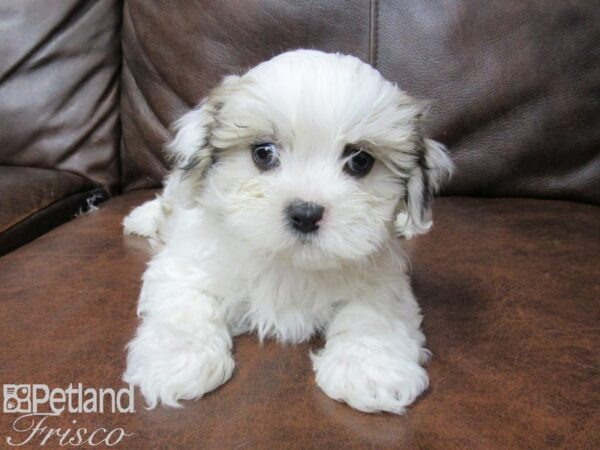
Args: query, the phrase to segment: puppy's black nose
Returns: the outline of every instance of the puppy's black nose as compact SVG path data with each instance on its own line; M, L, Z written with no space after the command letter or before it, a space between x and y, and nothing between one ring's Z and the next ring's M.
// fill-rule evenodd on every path
M318 222L322 219L324 211L324 207L314 202L306 202L302 200L294 200L286 207L286 213L289 221L292 227L297 230L304 233L308 233L316 231L319 227Z

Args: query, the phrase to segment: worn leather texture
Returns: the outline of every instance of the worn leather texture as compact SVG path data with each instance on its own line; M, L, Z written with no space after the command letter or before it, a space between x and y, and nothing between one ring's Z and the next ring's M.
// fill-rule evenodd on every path
M71 219L78 213L86 210L106 198L107 194L101 186L81 176L62 171L27 167L0 166L0 256L41 235L54 227Z
M123 182L125 190L159 185L168 165L162 145L170 139L169 124L197 102L226 74L240 72L284 50L307 47L353 54L381 69L382 74L416 97L433 101L426 131L449 146L457 167L456 174L444 190L444 194L560 198L600 204L600 64L600 8L590 0L515 1L495 0L482 4L473 0L462 0L453 2L392 0L311 2L307 0L283 3L255 0L248 2L186 1L159 3L132 0L125 3L123 37Z
M108 190L117 191L119 182L118 147L120 134L119 113L119 93L121 62L120 42L121 2L117 0L90 1L84 0L2 0L0 11L0 165L44 168L72 172L103 184Z
M236 370L231 381L202 400L184 402L185 408L145 410L138 392L135 397L136 414L64 414L46 421L49 427L121 428L132 435L115 448L133 449L248 448L332 449L337 448L468 449L592 449L600 447L600 327L600 265L600 208L573 202L525 199L484 199L448 197L435 201L435 225L430 234L408 242L414 288L425 315L424 327L433 356L428 368L432 384L405 416L361 414L328 398L315 385L308 352L321 344L316 340L308 344L283 346L270 341L261 346L254 337L245 336L235 339ZM148 244L141 238L123 236L120 221L131 208L152 197L155 192L136 191L107 201L100 208L51 231L41 238L0 259L0 383L45 383L57 387L80 382L87 386L121 388L126 344L136 329L135 310L141 275L149 256ZM10 432L14 415L0 413L0 436Z

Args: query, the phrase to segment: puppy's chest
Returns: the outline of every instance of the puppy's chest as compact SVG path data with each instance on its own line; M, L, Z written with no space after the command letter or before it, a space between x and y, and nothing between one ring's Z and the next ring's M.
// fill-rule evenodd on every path
M265 267L262 271L245 274L238 273L239 278L235 280L230 279L230 289L220 297L229 325L235 334L253 331L261 338L273 338L285 342L298 342L306 340L316 333L325 328L338 307L348 298L344 286L333 283L325 277L317 276L308 277L301 273Z

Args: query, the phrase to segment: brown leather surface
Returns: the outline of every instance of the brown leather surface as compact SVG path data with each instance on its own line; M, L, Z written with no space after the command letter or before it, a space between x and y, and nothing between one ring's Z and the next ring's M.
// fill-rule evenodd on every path
M268 341L262 348L252 336L235 339L236 373L228 384L198 402L186 402L182 410L167 409L145 410L136 392L136 414L62 415L46 423L52 427L84 427L89 429L121 427L133 435L116 448L138 449L159 448L361 448L447 449L452 448L544 448L589 449L600 448L600 302L600 207L562 201L448 197L435 201L435 226L430 234L410 242L414 287L425 313L425 330L434 356L428 367L432 388L403 416L365 415L329 399L316 388L307 352L319 343L285 347ZM136 328L135 310L140 278L148 257L146 244L141 238L123 237L120 222L129 209L152 196L153 192L136 191L106 202L99 210L72 221L0 259L0 383L45 383L57 387L79 382L87 386L119 388L125 361L124 346ZM0 413L0 436L10 431L13 415Z
M102 183L108 188L116 190L119 179L118 155L119 133L119 114L118 107L121 59L120 42L121 2L117 0L90 1L79 0L2 0L0 17L0 165L29 166L73 172Z
M266 2L262 0L221 2L208 1L155 3L138 0L125 3L123 36L124 58L123 87L123 181L125 190L158 185L167 167L161 147L169 138L168 125L208 92L223 75L248 68L282 51L301 46L354 54L374 64L382 73L413 95L433 101L428 129L436 138L449 145L458 169L444 193L458 195L564 198L600 204L600 114L600 8L590 0L513 1L495 0L483 4L474 0L443 2L435 0L406 0Z
M44 233L54 227L74 217L77 212L88 207L87 199L96 204L107 195L99 185L83 177L63 171L24 167L6 166L0 166L0 256Z
M385 76L395 80L408 91L420 97L434 99L429 127L432 134L450 147L457 166L456 175L446 187L445 193L457 195L513 196L573 199L600 204L600 43L600 9L597 2L586 0L528 0L524 1L488 0L483 4L478 0L440 1L434 0L378 0L377 50L375 64Z

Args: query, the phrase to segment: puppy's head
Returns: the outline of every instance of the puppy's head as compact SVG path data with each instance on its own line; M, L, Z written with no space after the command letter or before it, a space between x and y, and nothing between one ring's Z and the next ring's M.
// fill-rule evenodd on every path
M423 137L420 126L426 105L409 97L370 66L351 56L301 50L283 54L252 69L244 75L227 77L199 107L182 117L177 124L178 132L170 147L182 172L182 195L204 208L230 238L251 249L305 268L326 268L364 259L378 251L396 234L409 238L426 231L430 225L428 214L431 198L443 178L450 174L452 165L442 145Z

